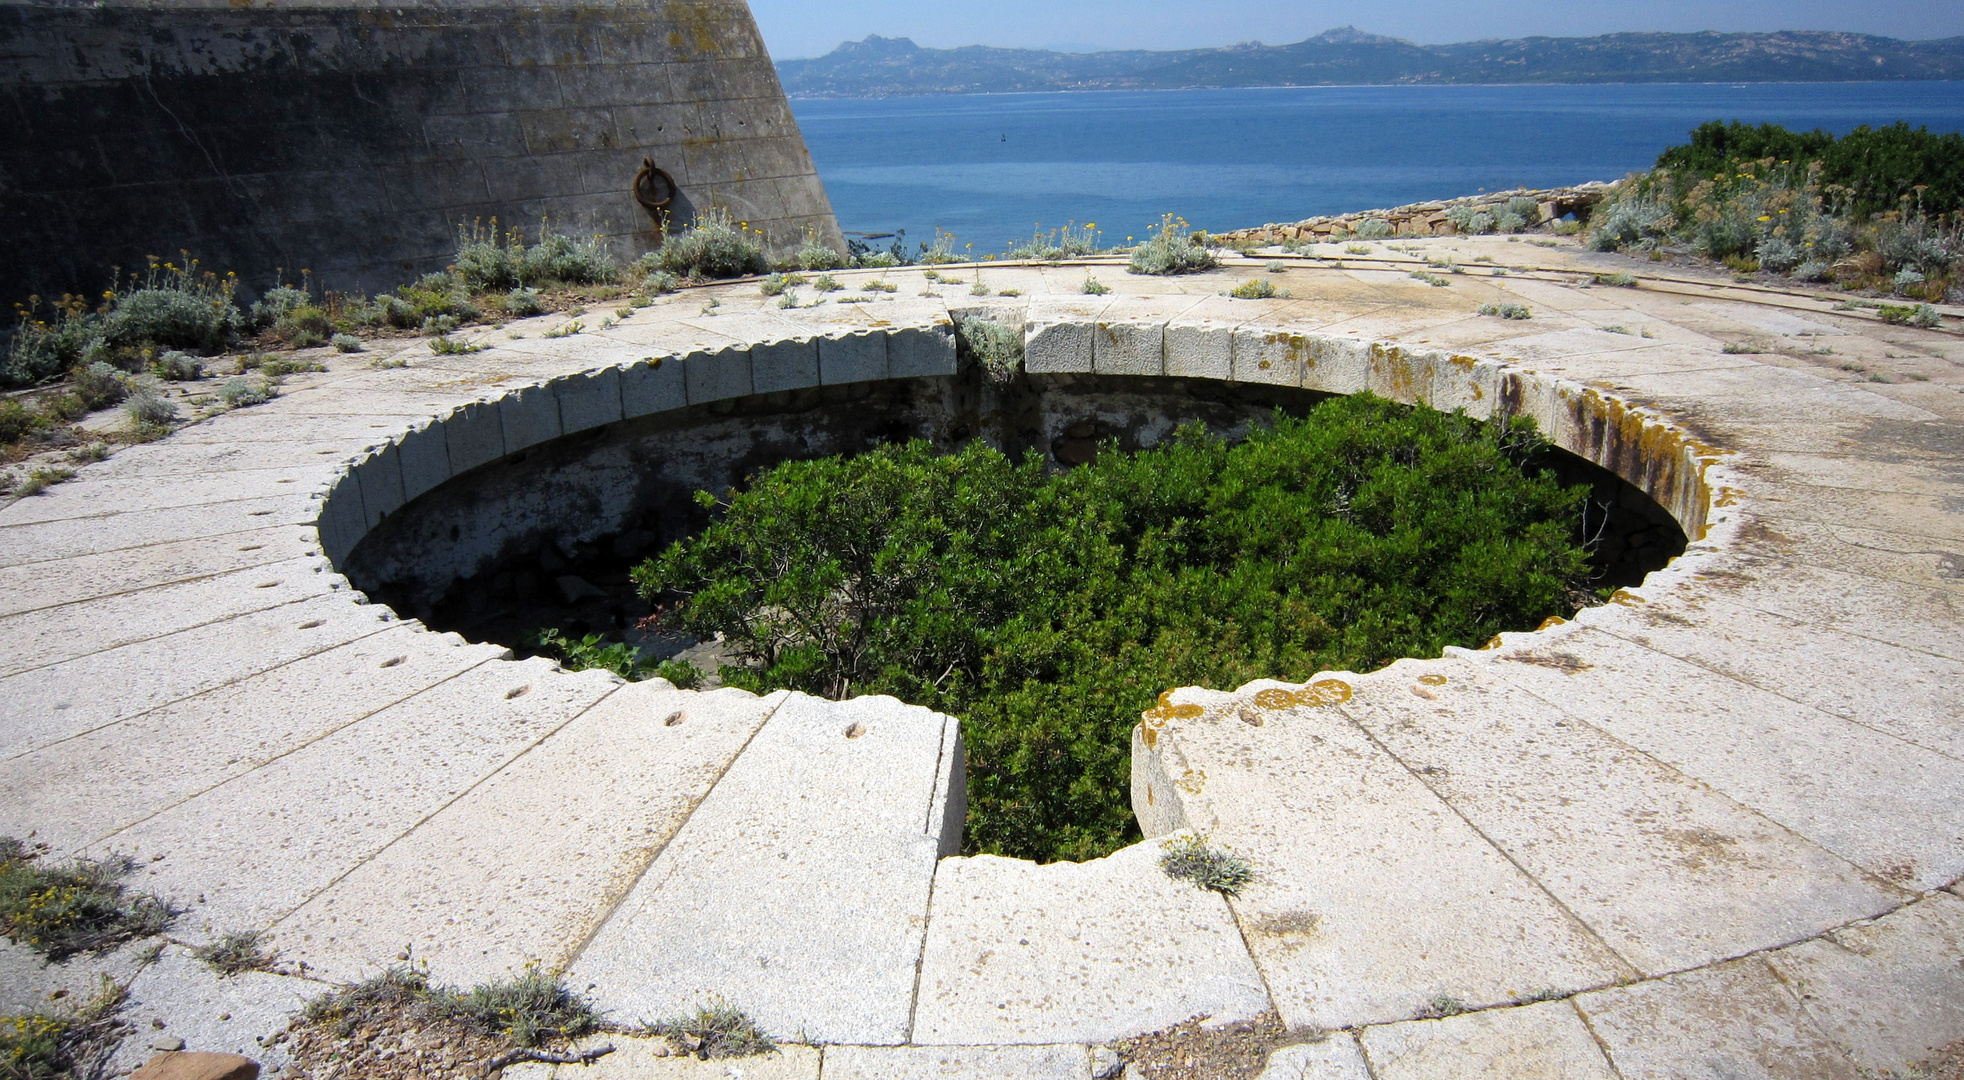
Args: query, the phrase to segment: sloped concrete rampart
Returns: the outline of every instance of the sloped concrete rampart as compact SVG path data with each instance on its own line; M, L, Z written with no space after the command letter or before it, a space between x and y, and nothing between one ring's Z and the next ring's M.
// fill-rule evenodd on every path
M194 903L184 934L254 928L325 976L352 979L409 947L443 978L471 982L534 960L572 972L610 1008L663 1011L714 993L824 1045L777 1059L785 1075L1089 1076L1091 1044L1200 1012L1228 1019L1272 1007L1292 1026L1337 1033L1277 1058L1278 1076L1842 1076L1908 1067L1963 1037L1964 714L1958 545L1964 542L1964 352L1951 335L1879 326L1819 301L1736 290L1587 288L1596 260L1460 239L1460 256L1516 260L1506 277L1475 270L1435 289L1400 268L1294 264L1282 279L1299 300L1240 303L1217 292L1260 264L1172 282L1125 279L1135 296L1074 296L1087 268L987 267L984 275L1031 298L954 304L934 295L780 311L743 285L664 301L607 330L546 340L557 317L481 334L490 351L298 378L280 398L124 451L45 495L0 508L1 631L18 661L0 674L0 831L38 833L65 851L134 851L151 887ZM372 528L455 477L626 418L844 379L943 375L957 367L951 317L979 310L1023 326L1031 370L1258 382L1532 416L1558 444L1636 483L1679 519L1693 543L1671 566L1572 621L1372 672L1168 694L1135 730L1133 801L1150 836L1194 828L1250 858L1259 875L1238 898L1175 893L1151 865L1157 841L1075 868L949 857L962 771L955 722L893 701L690 693L510 661L365 602L336 568ZM1494 299L1534 305L1527 325L1473 314Z
M0 92L12 120L0 154L0 225L17 249L0 273L0 296L96 294L104 267L142 268L147 255L181 262L183 248L209 266L236 270L250 292L302 277L331 290L381 292L452 261L460 225L477 223L536 232L542 220L573 237L601 236L616 254L632 257L652 246L656 235L631 186L646 157L680 186L669 212L679 226L699 211L725 208L782 247L798 245L808 231L843 251L843 238L748 8L741 0L558 0L531 4L309 0L303 3L10 3L0 3Z

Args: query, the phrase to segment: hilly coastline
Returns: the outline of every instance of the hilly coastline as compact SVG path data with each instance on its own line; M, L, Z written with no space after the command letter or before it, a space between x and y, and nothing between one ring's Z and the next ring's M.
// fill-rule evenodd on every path
M786 91L794 97L880 97L914 95L1114 90L1397 84L1945 81L1964 79L1964 37L1919 42L1840 32L1717 33L1626 33L1587 38L1537 37L1425 46L1346 27L1289 45L1248 44L1195 50L1075 53L976 46L951 49L922 48L909 39L874 37L843 44L825 57L779 61L777 67Z

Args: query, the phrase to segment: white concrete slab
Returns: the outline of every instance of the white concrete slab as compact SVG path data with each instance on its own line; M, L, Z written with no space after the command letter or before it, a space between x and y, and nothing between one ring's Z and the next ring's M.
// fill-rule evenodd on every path
M824 1076L829 1080L1089 1080L1091 1074L1087 1049L1079 1045L1055 1045L1047 1046L880 1046L827 1046L824 1056Z
M675 691L663 683L625 685L425 821L276 925L274 940L294 943L321 977L353 982L372 973L377 961L408 947L441 980L469 986L536 963L546 970L562 970L644 872L785 695L760 698L733 689L700 694Z
M1370 1080L1370 1074L1354 1033L1337 1031L1317 1041L1286 1047L1272 1053L1263 1072L1256 1080Z
M937 870L912 1041L922 1044L1024 1044L1101 1042L1161 1030L1200 1015L1227 1022L1254 1018L1270 1010L1264 986L1223 897L1166 875L1158 866L1161 842L1147 841L1091 862L1040 864L991 856L946 859Z
M1367 1028L1360 1035L1375 1080L1617 1080L1617 1076L1573 1007L1566 1002L1552 1001L1532 1005L1470 1013L1436 1020L1424 1020Z
M303 539L303 526L281 525L229 536L222 542L194 539L0 569L0 617L198 579L294 559L317 549L310 538Z
M1819 1030L1800 1002L1758 958L1748 958L1658 980L1582 995L1574 1002L1624 1080L1668 1080L1689 1076L1719 1076L1741 1080L1861 1080L1862 1076L1839 1048Z

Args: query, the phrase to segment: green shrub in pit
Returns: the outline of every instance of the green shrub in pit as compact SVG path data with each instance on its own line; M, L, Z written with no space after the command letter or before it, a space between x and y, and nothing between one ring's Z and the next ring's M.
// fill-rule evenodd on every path
M1188 880L1198 888L1219 892L1228 896L1236 896L1255 876L1252 866L1244 859L1229 850L1212 846L1205 837L1190 834L1169 841L1162 845L1159 865L1168 876Z
M1004 385L1014 381L1021 368L1024 355L1024 338L1015 328L981 316L966 316L956 320L957 343L960 350L979 364L988 378L997 385Z
M942 455L919 443L771 468L725 499L698 495L713 523L633 572L643 597L663 603L666 623L701 639L720 633L745 662L722 671L724 683L758 691L787 687L830 696L888 694L961 717L969 758L968 850L1045 860L1096 858L1137 837L1128 803L1130 729L1167 686L1234 688L1259 677L1301 681L1324 669L1371 670L1404 655L1437 655L1445 645L1480 645L1502 630L1532 628L1587 593L1590 570L1578 523L1587 489L1563 487L1546 467L1546 446L1526 420L1490 423L1360 396L1322 403L1304 420L1282 417L1234 447L1191 426L1160 447L1129 454L1104 446L1093 463L1056 475L1035 455L1017 463L979 443Z

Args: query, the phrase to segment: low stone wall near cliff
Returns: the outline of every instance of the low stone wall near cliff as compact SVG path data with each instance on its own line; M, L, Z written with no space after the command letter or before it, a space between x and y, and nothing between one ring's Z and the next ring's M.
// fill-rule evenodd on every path
M1453 236L1459 231L1448 214L1458 206L1491 212L1505 206L1513 198L1527 197L1536 201L1540 221L1545 222L1572 216L1585 222L1596 204L1605 198L1613 185L1597 182L1573 187L1534 190L1520 189L1391 208L1312 218L1291 224L1267 224L1259 227L1216 234L1223 242L1267 245L1298 241L1326 240L1354 235L1366 219L1379 219L1391 224L1395 236Z

